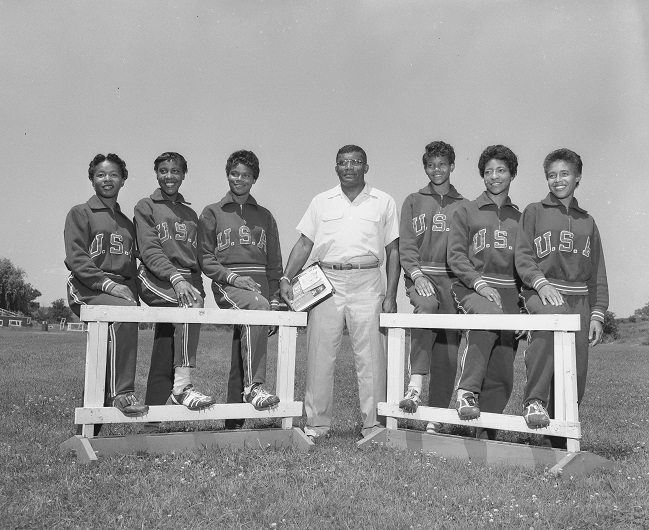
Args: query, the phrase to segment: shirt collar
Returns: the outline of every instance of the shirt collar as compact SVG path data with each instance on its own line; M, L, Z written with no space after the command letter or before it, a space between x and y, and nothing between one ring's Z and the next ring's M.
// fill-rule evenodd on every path
M451 183L450 187L449 192L443 196L454 198L458 200L463 199L463 197ZM440 196L442 195L434 191L431 183L419 190L419 193L430 195L435 195Z
M231 191L228 191L224 197L221 202L224 205L232 203L234 203L239 204L234 200L233 195ZM259 205L252 195L249 195L245 203L243 204L249 204L255 206Z
M328 191L327 198L331 198L339 196L346 196L342 190L341 184ZM359 196L364 195L368 195L373 197L377 197L374 191L374 189L370 184L366 182L364 188L359 194Z
M476 203L479 209L485 206L492 205L497 206L487 194L485 190L476 200ZM506 207L508 206L518 210L518 207L512 203L511 199L508 195L502 207Z
M87 202L88 206L92 209L95 210L110 209L97 195L93 195ZM121 213L121 209L118 203L116 203L115 210Z
M158 202L165 201L171 202L168 197L164 194L160 188L157 188L150 196L151 199ZM176 202L178 202L189 205L190 203L186 201L181 193L178 193Z
M544 205L549 206L561 206L563 205L556 196L554 196L551 192L540 202ZM588 212L579 206L576 197L574 195L571 203L569 208L574 209L582 213L587 214Z

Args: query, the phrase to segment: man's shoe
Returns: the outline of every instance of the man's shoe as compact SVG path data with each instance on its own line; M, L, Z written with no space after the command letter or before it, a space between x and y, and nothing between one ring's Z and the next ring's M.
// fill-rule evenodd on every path
M543 428L549 426L550 422L550 416L540 400L533 400L525 405L523 415L528 427L534 429Z
M439 433L442 427L442 424L435 422L428 422L426 428L426 432L429 434L435 434Z
M192 384L188 384L179 394L171 394L171 400L173 404L186 406L188 409L193 411L200 410L210 407L216 402L214 398L203 394L195 390Z
M244 401L253 405L254 408L258 410L265 410L276 406L281 400L275 395L269 393L263 389L261 384L253 384L252 386L244 390Z
M420 395L420 391L414 388L409 387L403 399L399 403L399 408L408 413L415 413L418 407L421 403Z
M115 407L128 417L137 417L142 416L148 413L149 407L146 405L140 403L134 393L130 392L131 393L121 394L109 400L109 406Z
M308 438L309 440L315 444L317 440L318 440L324 436L312 431L308 431L307 433L308 428L304 428L304 433Z
M478 406L476 394L470 392L463 392L462 394L457 396L456 407L457 412L460 419L465 420L477 419L480 415L480 410Z

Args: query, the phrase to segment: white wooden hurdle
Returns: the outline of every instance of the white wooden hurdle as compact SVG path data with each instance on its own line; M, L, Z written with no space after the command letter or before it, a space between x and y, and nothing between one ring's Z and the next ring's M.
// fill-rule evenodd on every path
M77 323L67 323L67 331L70 331L83 332L87 331L87 326L84 322L81 322Z
M378 413L386 417L386 428L379 430L357 444L362 448L378 443L405 449L434 452L438 455L494 463L511 463L527 467L548 466L554 474L564 473L581 474L610 465L609 461L598 456L580 451L581 428L578 417L575 342L574 332L580 329L579 315L430 315L393 313L380 315L380 325L388 330L387 401L378 404ZM460 420L455 409L420 406L416 413L406 413L397 406L404 394L405 328L508 330L547 330L554 331L555 417L547 428L529 429L522 416L488 413L482 413L476 420ZM411 419L459 425L567 437L567 451L503 442L479 440L449 435L430 435L421 431L398 429L397 418Z
M294 402L294 392L297 328L306 326L307 313L297 312L226 310L206 308L169 308L102 306L82 306L81 318L88 326L84 395L83 407L75 408L75 423L82 426L80 435L74 436L61 444L61 451L76 451L78 460L85 463L97 460L97 455L139 451L162 452L220 447L283 447L292 446L300 450L310 450L313 444L303 432L292 425L293 418L302 416L302 402ZM201 411L191 411L185 407L175 405L151 406L147 415L140 417L127 417L114 407L104 407L108 327L110 322L145 322L266 325L279 326L276 389L280 402L278 406L268 410L258 411L250 404L217 404ZM137 434L128 436L94 437L94 424L237 419L235 418L281 418L281 429L266 429L231 431L200 431L188 433Z

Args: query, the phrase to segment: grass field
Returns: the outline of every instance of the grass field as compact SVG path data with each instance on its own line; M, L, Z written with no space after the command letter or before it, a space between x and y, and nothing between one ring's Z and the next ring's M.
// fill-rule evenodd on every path
M646 399L649 376L649 347L632 340L601 345L592 350L587 394L580 412L583 430L582 449L616 461L614 471L600 471L585 477L554 478L544 470L531 471L513 467L493 467L444 459L430 455L386 449L357 450L355 444L360 429L355 372L347 341L337 367L334 418L331 436L318 442L312 454L303 454L287 450L211 451L157 455L140 454L105 457L95 466L80 466L72 454L58 454L59 444L74 434L73 409L81 403L85 342L85 333L0 329L0 381L3 391L0 406L0 528L58 528L289 529L465 529L469 528L542 529L649 529L649 414ZM201 334L197 385L224 401L230 348L229 333L213 331ZM143 397L153 332L141 331L137 393ZM295 397L301 400L304 394L304 335L299 336ZM523 378L521 352L516 361L517 383L507 411L519 411ZM222 429L222 422L165 425L165 430ZM537 436L501 433L500 440L538 444ZM105 426L106 435L133 432L133 426ZM472 434L450 427L447 432ZM261 421L246 426L264 427ZM270 352L277 350L273 339Z

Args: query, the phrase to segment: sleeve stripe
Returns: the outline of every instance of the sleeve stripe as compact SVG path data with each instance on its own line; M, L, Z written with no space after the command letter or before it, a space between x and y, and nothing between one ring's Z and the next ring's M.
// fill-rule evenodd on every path
M542 277L538 279L533 283L532 288L538 291L541 288L547 284L549 284L549 281L544 277Z
M118 284L108 278L106 278L102 284L100 289L104 292L108 293Z
M595 320L599 321L603 323L605 315L604 314L601 310L593 310L591 313L591 320Z
M478 291L480 289L488 286L487 282L480 277L476 279L474 283L474 290Z

